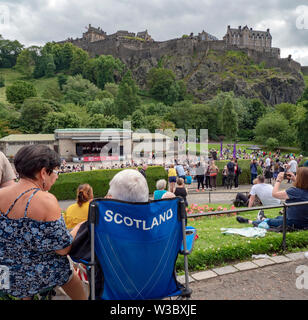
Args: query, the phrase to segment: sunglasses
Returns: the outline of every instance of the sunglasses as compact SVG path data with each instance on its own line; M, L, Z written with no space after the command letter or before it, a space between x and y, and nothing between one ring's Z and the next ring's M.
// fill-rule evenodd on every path
M53 170L51 171L57 175L59 175L59 171L57 170Z

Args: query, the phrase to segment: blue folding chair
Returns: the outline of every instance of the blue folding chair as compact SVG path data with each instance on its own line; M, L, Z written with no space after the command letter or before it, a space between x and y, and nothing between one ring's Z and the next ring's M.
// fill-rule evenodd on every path
M88 221L91 235L91 260L89 264L91 269L90 288L90 300L98 299L109 300L132 300L159 299L176 296L189 299L192 291L189 287L188 274L188 263L187 256L192 250L196 232L194 228L186 226L187 217L183 198L177 198L152 201L145 203L131 203L110 199L94 199L90 204ZM184 254L185 285L180 284L176 279L175 264L179 253ZM95 277L99 262L99 269L103 274L103 284L99 294L95 291Z

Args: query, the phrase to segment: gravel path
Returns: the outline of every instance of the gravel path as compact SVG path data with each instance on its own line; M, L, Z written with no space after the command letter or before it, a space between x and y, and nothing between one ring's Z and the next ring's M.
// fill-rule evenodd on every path
M192 299L199 300L308 300L308 259L303 259L286 263L273 265L251 270L238 272L233 274L228 274L209 279L191 283L190 285L193 291ZM301 276L305 278L306 288L298 289L296 285L296 279ZM301 273L296 273L297 266L305 266L306 270L306 276Z

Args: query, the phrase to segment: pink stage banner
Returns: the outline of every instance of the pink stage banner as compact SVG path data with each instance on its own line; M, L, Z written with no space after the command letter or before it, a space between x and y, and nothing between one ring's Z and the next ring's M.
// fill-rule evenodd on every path
M119 160L119 156L93 156L91 157L83 157L83 161L86 162L91 162L108 161L115 161Z

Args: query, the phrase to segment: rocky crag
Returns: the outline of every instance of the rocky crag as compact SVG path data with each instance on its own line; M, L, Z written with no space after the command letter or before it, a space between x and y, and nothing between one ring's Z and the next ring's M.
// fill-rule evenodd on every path
M146 75L151 68L161 66L174 70L177 79L183 79L186 83L189 92L202 101L209 99L216 95L218 91L233 91L238 96L242 95L248 98L259 98L268 105L273 105L285 102L294 103L301 97L305 87L305 83L301 71L301 65L290 58L280 59L278 48L273 48L269 51L254 50L249 48L240 48L235 45L226 44L224 40L207 41L191 38L182 38L159 42L138 41L137 39L109 39L93 42L72 42L87 51L93 57L103 54L109 54L119 59L126 64L128 68L132 70L135 79L142 88L146 88Z

